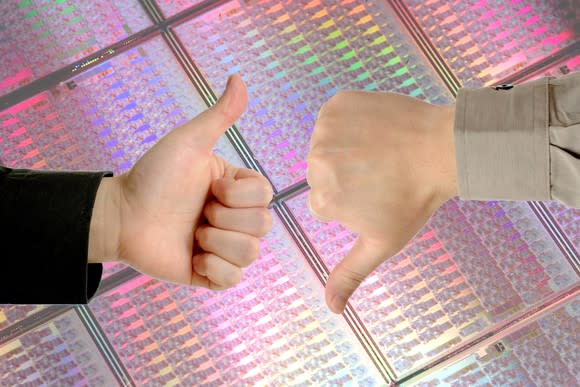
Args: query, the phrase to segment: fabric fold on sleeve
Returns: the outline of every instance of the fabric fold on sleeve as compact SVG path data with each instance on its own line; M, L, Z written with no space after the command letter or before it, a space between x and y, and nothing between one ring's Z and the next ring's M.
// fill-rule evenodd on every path
M580 72L555 79L550 80L550 102L549 117L550 125L549 130L550 144L551 194L553 198L571 207L580 208Z
M454 133L459 196L464 199L487 200L547 200L551 199L550 186L550 160L548 127L549 123L548 105L549 101L549 77L516 86L510 89L489 87L477 89L461 89L457 99Z

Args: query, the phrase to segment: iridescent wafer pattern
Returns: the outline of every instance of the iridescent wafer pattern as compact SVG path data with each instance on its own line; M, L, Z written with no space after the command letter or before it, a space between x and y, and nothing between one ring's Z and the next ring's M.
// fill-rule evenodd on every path
M35 0L3 0L0 4L0 55L2 62L0 69L0 96L90 54L149 26L151 22L137 0L119 2L110 0L105 1Z
M546 205L556 220L559 226L562 229L573 246L578 250L580 249L580 210L567 207L557 202L547 202Z
M271 0L259 2L231 2L177 27L175 31L214 89L221 90L225 83L224 74L240 72L249 85L250 99L248 111L237 124L241 133L277 188L281 189L305 178L306 158L310 136L318 110L327 99L341 89L396 91L436 103L449 103L451 97L418 50L382 1L303 1L281 2Z
M565 60L551 67L544 71L537 76L553 76L557 77L565 75L580 70L580 54L573 57Z
M0 157L6 165L35 168L46 168L108 170L118 173L128 170L140 156L165 134L205 109L205 105L161 38L155 38L89 70L51 89L0 113Z
M137 385L319 385L323 384L342 385L355 382L361 385L381 385L382 380L343 320L328 311L323 301L323 288L279 221L275 220L273 231L263 240L261 257L245 271L243 282L233 289L218 293L163 283L142 276L92 301L90 307Z
M552 294L576 282L577 278L569 264L562 255L558 254L554 244L526 204L506 202L466 202L455 200L446 204L408 245L400 254L388 260L365 281L352 298L353 307L378 343L389 362L399 375L403 374L423 365L437 355L457 345L485 328L501 322ZM314 219L307 210L306 194L290 200L287 204L322 258L331 269L347 254L356 237L335 222L324 224Z
M10 305L0 304L0 331L24 319L29 316L33 315L43 309L45 307L42 305Z
M92 301L89 306L136 385L384 385L384 381L344 321L326 311L321 284L278 221L274 231L264 240L261 260L247 270L243 284L222 294L160 283L142 276ZM250 107L238 126L249 147L279 189L304 178L304 160L316 112L325 100L341 89L386 90L399 92L437 103L451 102L452 97L385 1L232 1L173 29L218 95L228 74L240 71L249 85ZM404 375L481 332L579 280L527 204L498 202L478 203L452 202L439 212L400 255L386 262L356 293L351 303L366 329L398 376ZM31 168L108 169L122 173L163 135L206 107L161 37L153 39L0 113L0 162ZM553 4L575 2L448 2L407 0L407 4L460 81L480 86L508 76L578 40L571 11L562 23L554 22ZM137 2L10 1L0 3L0 53L4 61L0 72L0 96L152 24ZM579 341L578 301L459 363L428 377L428 385L518 384L523 385L576 385ZM0 384L65 385L115 385L110 371L76 316L71 312L0 347ZM335 223L322 224L309 217L303 196L286 202L323 261L331 268L349 251L355 237ZM546 204L571 244L580 247L580 213L552 202ZM0 305L0 331L42 311L46 307ZM564 59L543 73L557 76L579 69L579 57ZM158 1L165 16L173 15L201 2ZM215 151L229 161L242 165L234 149L223 137ZM123 270L123 265L106 264L104 278ZM458 35L456 15L476 15L461 22L465 31ZM516 10L509 20L498 20L509 10ZM523 21L520 30L512 24Z
M554 0L526 1L517 0L503 1L457 0L453 1L439 0L428 1L416 0L404 0L406 4L419 24L446 62L462 83L474 86L485 84L492 84L572 44L580 38L574 28L579 21L574 19L564 22L555 14L562 3L573 8L572 2Z
M580 352L578 348L580 341L580 297L533 323L509 335L504 339L454 365L419 382L416 386L430 386L466 385L473 386L485 385L554 386L573 386L580 385L580 374L577 369L580 362Z
M194 6L200 4L204 2L204 0L159 0L155 3L157 3L159 7L162 11L165 17L169 17Z
M70 311L0 347L0 384L4 386L45 386L49 385L70 386L113 386L118 385L105 360L98 351L96 346L74 311Z

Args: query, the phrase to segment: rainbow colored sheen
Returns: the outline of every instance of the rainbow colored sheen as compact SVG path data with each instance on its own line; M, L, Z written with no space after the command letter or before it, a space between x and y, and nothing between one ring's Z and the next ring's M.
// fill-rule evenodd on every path
M51 89L29 99L0 113L0 158L7 165L31 168L90 169L111 170L117 174L126 171L162 136L177 126L192 118L207 107L195 90L161 38L157 37L85 72Z
M261 258L247 270L242 285L220 293L165 284L142 275L91 301L90 308L135 385L382 385L386 383L343 318L329 314L323 301L324 288L276 216L274 231L263 240ZM218 95L229 73L242 72L250 93L249 110L238 123L242 136L279 190L304 179L309 138L319 106L341 89L396 91L436 103L452 103L452 96L386 1L340 0L230 1L173 29ZM364 282L351 301L355 312L398 378L409 374L438 356L579 280L526 203L450 201L399 255L389 260ZM0 162L19 167L73 169L111 169L117 174L125 171L162 136L207 107L161 37L156 37L67 81L0 112ZM569 21L560 21L550 12L558 1L454 1L404 1L460 82L477 85L495 82L545 58L579 40ZM151 25L139 2L11 0L0 3L0 96ZM420 385L479 384L578 385L579 301L574 301L500 341L506 349L494 345L434 374L417 376ZM8 385L115 385L110 366L72 310L0 347L0 380ZM323 224L311 218L303 194L285 203L326 265L331 269L349 251L355 236L334 222ZM548 201L547 205L571 246L580 246L580 212ZM44 310L44 306L0 305L0 332ZM580 69L580 56L566 58L537 75L559 76ZM202 2L158 0L162 12L168 17ZM222 136L214 152L238 166L243 163L228 140ZM106 264L104 279L124 269L122 264Z
M380 386L384 382L343 319L329 312L324 303L322 286L279 221L275 217L274 228L261 245L262 257L245 271L243 282L235 288L218 293L164 283L142 276L92 301L90 306L131 376L137 385L318 385L324 384L341 385L352 383L369 386Z
M68 312L0 347L0 379L3 385L11 386L32 385L38 386L43 385L83 386L90 385L109 386L118 385L105 360L101 355L92 339L73 310Z
M465 359L420 381L416 386L445 386L451 383L472 386L489 384L498 385L572 386L580 384L580 378L577 367L580 361L580 354L578 350L580 326L580 297L575 297L571 302L525 327L509 335L504 339Z
M176 14L182 11L184 11L194 6L204 3L204 0L159 0L156 2L164 15L166 17L174 16Z
M560 6L564 5L566 1L528 1L516 0L502 1L462 0L436 0L427 2L420 0L405 0L406 4L421 27L426 33L446 62L461 82L470 86L479 86L492 84L561 50L578 40L578 36L574 30L576 21L564 22L557 14Z
M32 1L4 0L0 4L0 57L2 57L2 68L0 68L0 96L8 93L28 83L120 40L151 25L151 22L137 0L119 2L111 1L61 1L39 0Z
M177 34L214 89L221 92L225 84L224 74L240 72L249 86L250 99L247 113L238 121L238 128L277 189L282 189L305 178L308 144L318 110L324 102L338 91L344 89L396 91L436 103L450 103L452 97L383 1L297 2L281 2L273 0L247 3L232 1L175 28Z
M0 304L0 331L1 331L18 322L36 313L45 308L45 306L41 305L4 305Z
M465 202L454 200L447 203L416 236L399 255L389 259L369 276L351 299L352 305L397 375L401 376L421 367L441 353L455 348L486 328L491 327L532 306L539 301L575 283L578 279L568 261L564 258L526 204L505 202ZM356 237L335 222L322 223L313 218L307 209L307 195L303 194L286 203L330 270L350 251Z

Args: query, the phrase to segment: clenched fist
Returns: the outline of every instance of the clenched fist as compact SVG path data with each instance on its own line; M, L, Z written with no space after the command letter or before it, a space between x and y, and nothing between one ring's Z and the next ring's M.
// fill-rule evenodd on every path
M224 289L235 285L242 279L242 268L253 262L259 256L259 238L267 233L273 221L266 207L272 198L272 189L267 180L257 172L233 166L213 153L213 148L218 139L244 111L247 103L247 93L244 83L237 75L229 79L225 92L216 105L167 135L141 158L129 172L117 177L103 179L97 194L89 236L89 261L121 260L142 272L167 281L216 289Z
M400 94L371 92L340 92L323 105L314 129L308 160L308 181L311 187L309 202L312 213L321 220L337 220L359 236L352 250L336 267L331 274L326 289L326 301L332 311L342 313L348 299L365 278L380 264L400 251L444 202L456 195L456 185L453 134L454 106L435 106Z

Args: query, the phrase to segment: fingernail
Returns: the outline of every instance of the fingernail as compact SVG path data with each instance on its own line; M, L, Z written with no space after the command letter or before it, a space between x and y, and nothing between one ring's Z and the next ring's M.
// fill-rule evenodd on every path
M228 78L224 92L226 91L229 86L232 80L233 76L234 75L230 75Z
M230 103L234 98L231 95L231 91L228 91L229 88L232 82L234 75L230 75L227 80L227 82L223 92L219 99L219 101L222 105L226 111L228 111Z
M330 304L331 310L335 313L339 314L343 312L345 306L347 301L346 299L340 296L334 296L331 300Z
M226 86L225 87L220 97L221 100L223 100L226 95L228 89L231 83L232 79L232 77L234 76L230 75L227 80Z

